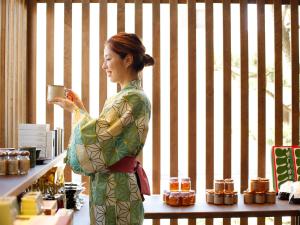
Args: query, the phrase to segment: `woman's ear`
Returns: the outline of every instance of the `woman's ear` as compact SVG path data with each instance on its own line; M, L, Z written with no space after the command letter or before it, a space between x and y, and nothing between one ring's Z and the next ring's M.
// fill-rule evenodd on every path
M133 56L131 54L127 54L124 59L125 66L126 68L130 67L133 63Z

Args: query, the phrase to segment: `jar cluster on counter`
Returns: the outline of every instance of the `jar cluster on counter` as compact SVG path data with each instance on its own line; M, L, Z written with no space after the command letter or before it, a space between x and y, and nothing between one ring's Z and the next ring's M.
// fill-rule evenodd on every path
M171 177L170 179L169 186L169 190L165 190L163 196L163 201L167 204L171 206L187 206L195 204L195 191L191 189L191 182L190 178L181 178L180 183L178 177Z
M238 198L237 191L234 191L234 183L233 179L229 178L228 179L220 180L215 180L214 187L216 188L212 189L207 189L206 192L206 202L210 204L221 205L232 205L237 203L238 202Z
M10 175L26 175L28 172L30 168L30 160L29 155L31 154L27 151L7 150L1 150L0 153L0 174L1 176Z
M251 179L250 184L250 190L248 190L244 191L244 203L247 204L254 204L252 203L262 204L266 203L273 204L276 202L276 192L274 191L270 191L269 188L269 179L265 178L259 178L261 177L255 179Z

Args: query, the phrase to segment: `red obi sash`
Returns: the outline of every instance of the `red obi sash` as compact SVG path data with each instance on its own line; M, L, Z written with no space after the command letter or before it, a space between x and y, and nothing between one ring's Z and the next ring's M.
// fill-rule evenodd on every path
M131 173L135 173L137 178L138 185L140 189L141 194L150 195L150 188L149 184L148 179L144 170L139 161L137 161L135 157L134 157L127 156L123 158L116 163L109 167L108 168L110 171L115 172Z

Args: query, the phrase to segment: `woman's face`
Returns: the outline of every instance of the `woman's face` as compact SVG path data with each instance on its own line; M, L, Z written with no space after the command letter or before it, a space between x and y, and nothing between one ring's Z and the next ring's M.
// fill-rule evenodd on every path
M104 53L104 62L102 66L102 69L105 70L106 73L112 82L121 82L123 77L122 75L126 72L126 67L123 59L121 59L119 55L111 50L108 46L105 46Z

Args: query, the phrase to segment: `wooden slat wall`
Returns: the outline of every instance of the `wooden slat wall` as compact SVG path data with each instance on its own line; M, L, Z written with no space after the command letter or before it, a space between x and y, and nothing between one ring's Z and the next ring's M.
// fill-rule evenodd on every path
M292 145L299 145L299 27L298 20L299 22L298 8L298 4L297 0L291 0L291 46L292 80L292 93L291 91L292 99Z
M82 79L82 100L85 107L88 112L89 110L89 86L90 88L89 81L89 58L90 50L89 52L90 44L89 40L90 38L90 7L89 0L83 0L82 3L82 75L81 73ZM84 187L85 185L86 189L85 193L89 193L89 177L87 176L83 176L81 181L85 182Z
M54 0L50 0L47 4L47 8L46 10L47 14L46 23L46 75L46 87L50 84L54 84ZM46 123L50 124L50 129L53 129L54 123L54 105L52 104L46 104ZM45 89L46 93L47 93L47 88Z
M68 88L72 88L72 0L66 0L64 4L64 86ZM64 148L66 149L69 141L69 139L71 132L71 127L72 121L71 114L70 112L64 111L64 144L65 144ZM64 177L65 181L69 182L72 181L72 175L70 167L67 164L64 171Z

